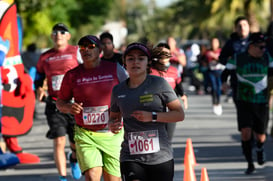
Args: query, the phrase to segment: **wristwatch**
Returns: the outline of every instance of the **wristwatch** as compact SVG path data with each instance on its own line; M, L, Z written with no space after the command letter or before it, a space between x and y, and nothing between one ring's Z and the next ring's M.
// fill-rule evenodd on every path
M157 120L157 113L156 112L152 112L152 122L156 122Z

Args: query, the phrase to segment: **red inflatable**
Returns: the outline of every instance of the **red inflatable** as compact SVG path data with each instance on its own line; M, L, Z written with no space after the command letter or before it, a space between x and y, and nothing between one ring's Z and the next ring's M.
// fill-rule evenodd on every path
M20 54L20 45L19 40L20 36L18 28L17 17L17 13L16 6L13 0L2 0L0 3L0 35L3 40L8 40L10 43L10 47L7 53L1 68L3 86L2 95L2 133L7 146L11 152L16 154L19 159L20 163L36 163L40 162L39 157L35 155L27 153L24 153L18 143L17 136L23 135L29 132L32 127L33 122L33 118L35 103L35 96L34 92L32 88L32 79L28 74L24 72L24 66Z

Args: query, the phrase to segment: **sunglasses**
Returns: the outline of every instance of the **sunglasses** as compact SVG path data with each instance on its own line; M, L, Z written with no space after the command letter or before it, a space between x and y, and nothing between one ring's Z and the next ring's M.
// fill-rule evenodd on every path
M62 30L55 30L57 31L53 31L52 33L55 37L59 32L62 36L63 35L67 33L69 32Z
M79 49L82 50L86 50L86 48L90 49L94 49L96 46L96 44L90 43L91 44L79 45Z

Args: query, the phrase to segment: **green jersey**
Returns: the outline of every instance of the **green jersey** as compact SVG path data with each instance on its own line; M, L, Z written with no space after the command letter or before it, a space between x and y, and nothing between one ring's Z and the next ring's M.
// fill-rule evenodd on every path
M263 57L256 58L251 56L248 52L245 52L237 55L227 61L226 68L229 70L233 70L236 72L237 80L237 95L236 99L239 100L254 103L264 103L268 102L268 76L269 68L273 68L273 60L271 56L266 52Z

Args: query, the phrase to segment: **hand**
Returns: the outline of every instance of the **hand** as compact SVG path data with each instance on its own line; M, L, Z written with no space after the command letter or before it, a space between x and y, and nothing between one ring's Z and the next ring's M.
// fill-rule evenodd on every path
M79 104L75 102L71 104L70 111L69 110L70 114L77 115L75 114L80 114L83 109L82 104L83 106L83 103L79 103Z
M151 122L152 120L152 112L142 111L135 111L130 115L133 117L142 122Z
M108 126L109 124L109 129L110 129L112 133L116 134L120 132L119 131L122 129L122 125L123 126L120 120L116 119L115 120L111 119L110 121L109 119Z
M230 87L226 82L223 82L222 84L222 88L223 92L227 92Z
M188 109L188 100L186 95L182 95L184 96L181 96L181 100L183 101L184 108L187 109Z
M42 87L39 87L36 92L37 92L37 99L41 102L43 102L43 100L44 102L46 95L47 97L46 92Z

